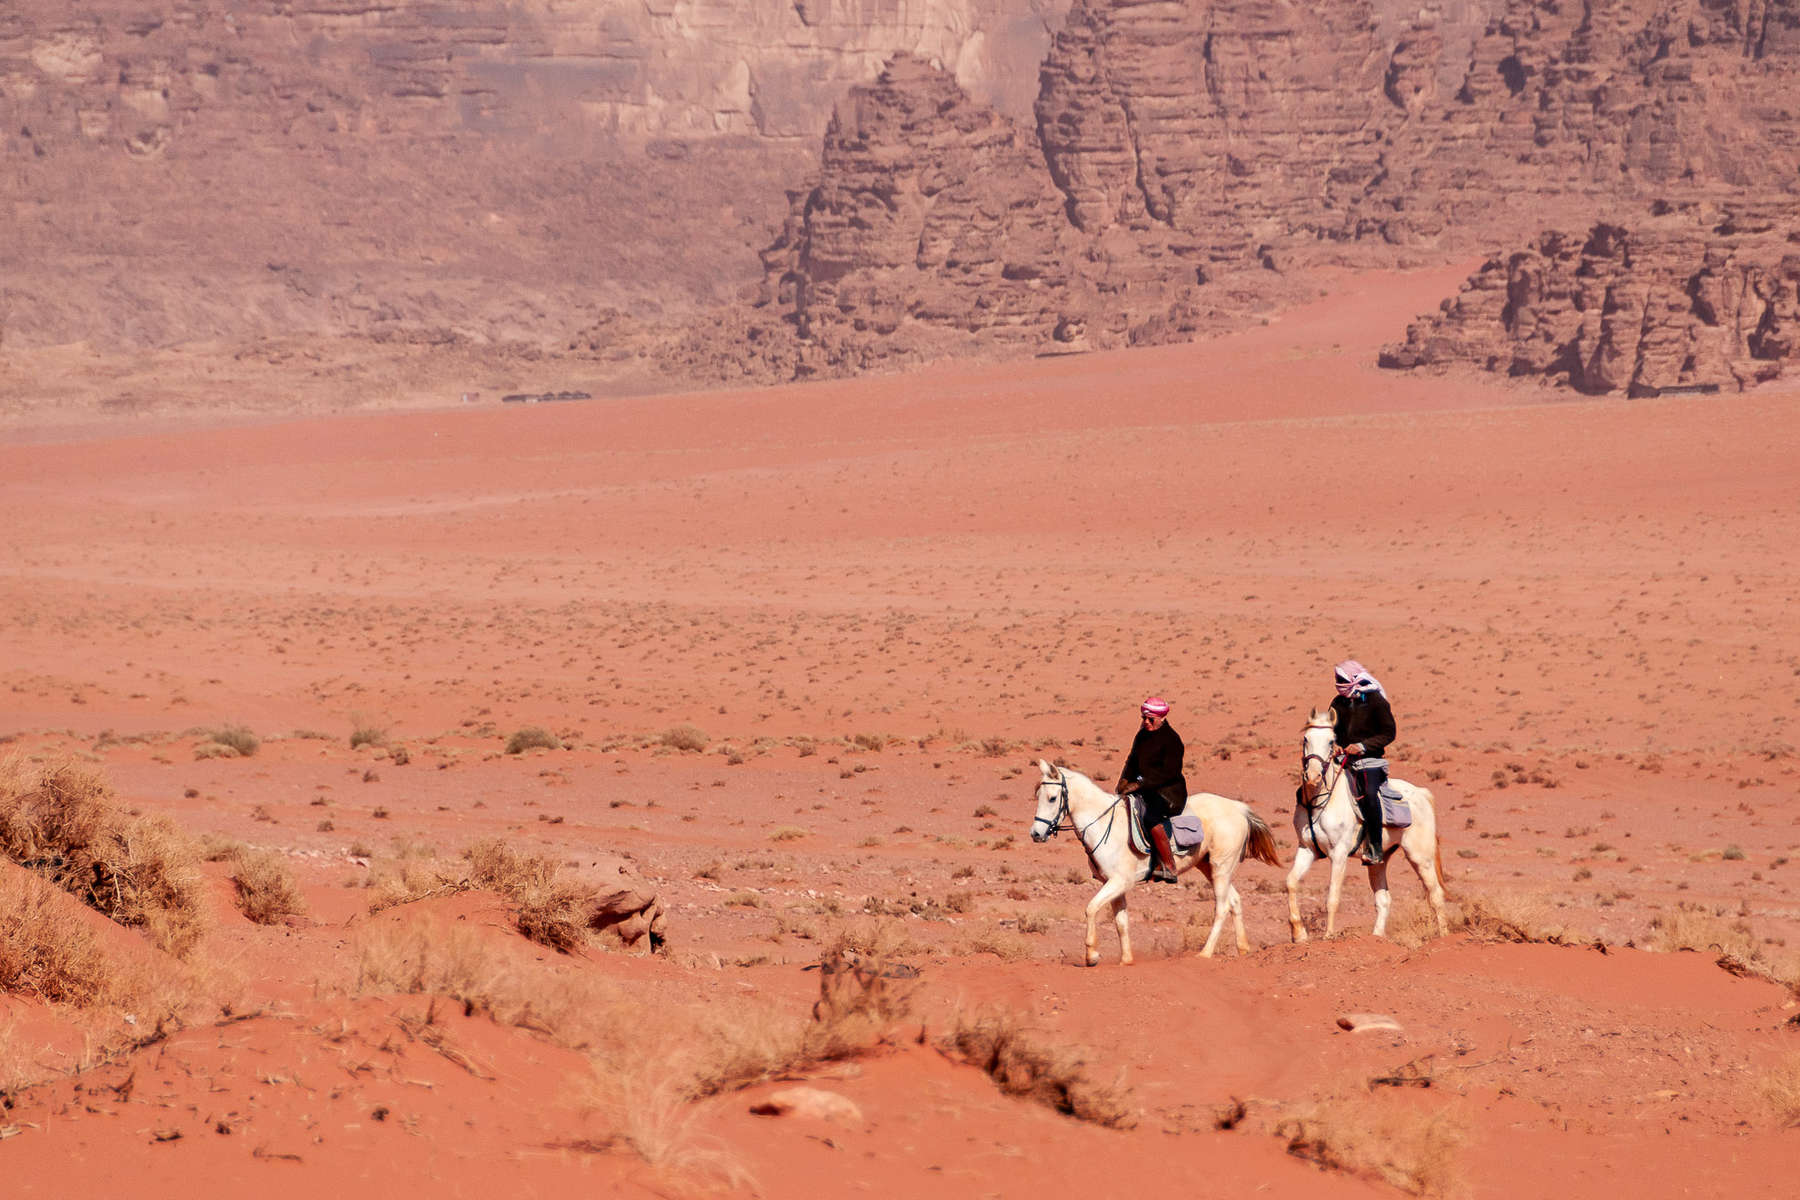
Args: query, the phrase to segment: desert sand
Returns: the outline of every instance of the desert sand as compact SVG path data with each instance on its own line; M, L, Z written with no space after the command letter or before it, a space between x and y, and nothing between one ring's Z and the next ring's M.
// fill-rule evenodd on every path
M296 389L292 416L10 425L0 436L5 749L26 765L73 759L102 773L124 806L279 855L305 893L305 913L262 926L238 914L224 862L207 863L212 928L184 964L95 917L107 946L202 996L154 1031L137 1013L0 996L0 1164L10 1196L418 1194L1117 1196L1173 1187L1223 1195L1790 1195L1800 1043L1795 805L1800 393L1583 400L1491 379L1379 372L1376 349L1468 274L1468 263L1430 272L1334 276L1318 300L1254 331L1194 344L741 392L318 414L332 397ZM1080 909L1094 887L1071 840L1029 841L1039 758L1114 778L1146 693L1169 697L1194 787L1242 798L1272 824L1288 860L1300 727L1348 655L1384 680L1400 721L1394 772L1434 790L1454 908L1524 913L1511 941L1482 919L1430 937L1418 880L1396 865L1394 938L1377 942L1361 871L1346 880L1342 935L1323 940L1324 869L1305 881L1309 944L1289 944L1281 871L1253 864L1240 875L1253 952L1196 958L1213 906L1203 883L1133 891L1134 967L1103 925L1099 967L1082 966ZM563 955L518 936L503 896L450 886L370 910L401 873L490 837L660 898L668 939L655 955L593 943ZM834 940L877 923L909 977L905 1009L856 1050L685 1099L673 1065L757 1027L804 1026ZM942 1039L992 1012L1070 1056L1113 1114L1109 1124L1005 1094ZM478 946L491 991L537 999L535 1017L368 980L368 946L424 929L434 946ZM797 1086L851 1101L837 1117L752 1112ZM223 724L262 736L250 757L195 756ZM523 726L549 729L564 747L503 752ZM1400 1030L1344 1032L1348 1012L1389 1015Z

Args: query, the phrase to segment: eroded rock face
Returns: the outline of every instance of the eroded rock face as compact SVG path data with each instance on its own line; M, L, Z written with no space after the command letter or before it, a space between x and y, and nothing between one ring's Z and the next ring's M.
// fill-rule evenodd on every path
M1064 0L251 0L222 4L201 0L12 0L0 8L0 195L12 225L0 245L0 345L21 348L79 341L110 350L205 340L348 335L435 345L508 344L548 353L612 308L664 319L723 303L761 273L755 252L782 217L782 183L810 170L833 102L898 49L932 55L976 94L1028 113L1037 67Z
M1686 210L1645 219L1632 226L1598 223L1584 233L1548 232L1525 249L1491 258L1438 313L1410 326L1405 342L1384 349L1381 365L1402 368L1464 365L1512 375L1542 377L1590 394L1655 395L1670 388L1736 389L1779 376L1800 350L1800 214L1791 206L1746 207L1717 217Z

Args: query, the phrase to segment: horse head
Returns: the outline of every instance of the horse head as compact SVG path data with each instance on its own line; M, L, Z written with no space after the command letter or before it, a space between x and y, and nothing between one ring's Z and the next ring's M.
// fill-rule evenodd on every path
M1068 813L1069 797L1069 782L1065 772L1040 759L1040 782L1036 790L1036 814L1031 826L1030 834L1034 842L1043 843L1056 833Z
M1330 710L1313 710L1303 731L1302 757L1302 772L1304 783L1310 790L1315 791L1323 784L1326 765L1331 761L1335 748L1334 722Z

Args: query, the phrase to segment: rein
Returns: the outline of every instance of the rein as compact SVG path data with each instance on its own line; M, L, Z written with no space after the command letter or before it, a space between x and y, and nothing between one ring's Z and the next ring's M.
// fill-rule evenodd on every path
M1320 809L1327 803L1337 782L1337 777L1328 777L1328 769L1335 764L1340 777L1345 769L1344 759L1335 754L1327 756L1308 752L1303 755L1300 794L1300 803L1307 813L1307 832L1316 856L1322 859L1330 856L1320 844L1317 819ZM1305 781L1305 772L1307 764L1317 761L1321 768L1321 784L1317 792L1309 793ZM1321 803L1320 797L1326 798Z
M1102 820L1107 818L1124 800L1124 796L1115 796L1112 803L1093 819L1083 826L1076 825L1070 807L1070 791L1067 779L1045 780L1042 786L1058 787L1062 790L1055 818L1034 817L1033 826L1043 823L1048 824L1047 837L1052 837L1065 830L1075 832L1084 849L1091 857L1110 838L1112 831L1111 824L1095 845L1089 847L1087 833Z

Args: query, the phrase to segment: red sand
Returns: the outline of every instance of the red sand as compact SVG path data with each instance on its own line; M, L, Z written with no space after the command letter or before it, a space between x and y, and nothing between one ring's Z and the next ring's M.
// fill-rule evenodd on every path
M1296 1197L1386 1187L1289 1156L1272 1130L1315 1103L1374 1115L1442 1109L1468 1137L1453 1174L1466 1195L1787 1195L1795 1145L1757 1089L1800 1051L1792 994L1692 953L1647 954L1654 919L1686 902L1751 926L1774 961L1796 933L1793 703L1800 643L1790 624L1800 586L1800 410L1793 390L1649 401L1581 401L1477 378L1430 379L1376 371L1374 347L1461 278L1452 271L1339 279L1331 296L1260 331L1201 345L781 389L506 409L392 412L138 432L121 424L14 432L0 448L5 731L24 753L93 756L132 805L288 854L313 903L309 921L262 929L235 916L222 885L210 949L269 1011L233 1025L196 1025L119 1061L67 1076L76 1018L13 1000L11 1045L48 1081L11 1095L0 1159L14 1193L241 1194L614 1190L626 1195L731 1185L769 1195L1111 1195L1183 1183ZM345 994L368 893L350 887L407 843L449 852L496 833L576 863L622 853L672 908L671 954L652 962L598 952L563 964L642 992L727 1008L749 997L801 1016L816 993L819 942L861 908L904 912L928 1029L959 1005L1008 1004L1123 1076L1141 1120L1130 1133L1097 1128L1000 1095L982 1075L918 1046L893 1047L816 1083L859 1103L867 1123L848 1129L748 1113L770 1084L702 1104L688 1166L653 1169L627 1150L569 1149L601 1134L579 1101L582 1055L458 1011L442 1027L485 1079L398 1032L429 1000ZM1279 872L1248 867L1249 958L1193 959L1187 920L1211 918L1211 895L1183 888L1132 893L1140 965L1080 968L1080 855L1025 840L1037 756L1112 775L1143 693L1171 697L1194 785L1246 798L1291 842L1291 775L1306 709L1329 698L1329 664L1350 654L1369 664L1397 702L1397 772L1438 792L1453 895L1523 896L1606 950L1434 939L1415 949L1368 940L1368 889L1352 871L1340 941L1288 947ZM251 759L194 761L190 728L231 721L271 737ZM414 752L405 767L347 747L356 719L385 725ZM503 737L527 723L561 732L573 749L501 756ZM1395 871L1396 926L1410 945L1422 905L1416 879ZM1342 1034L1333 1019L1348 1009L1394 1014L1403 1034ZM1430 1056L1432 1089L1371 1088L1366 1081ZM642 743L681 721L711 735L702 755ZM511 938L495 904L450 913ZM1249 1115L1230 1133L1212 1119L1236 1097ZM1317 932L1325 878L1314 870L1306 905Z

